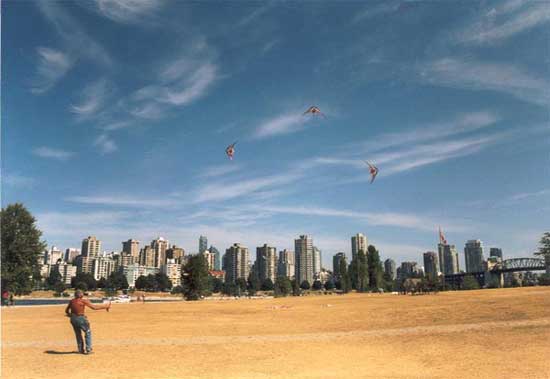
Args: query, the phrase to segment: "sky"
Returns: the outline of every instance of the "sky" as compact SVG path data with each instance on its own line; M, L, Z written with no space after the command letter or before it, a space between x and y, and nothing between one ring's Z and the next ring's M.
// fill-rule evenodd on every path
M394 1L346 2L185 2L118 0L99 0L84 2L2 1L2 114L2 206L21 201L33 213L47 243L62 248L79 247L84 237L95 234L107 251L121 251L121 241L135 237L143 246L159 235L193 253L197 251L199 234L222 251L237 241L249 247L252 260L257 246L267 243L280 249L294 249L294 238L308 233L323 254L323 265L331 269L332 255L341 250L350 255L350 237L360 231L379 249L381 257L422 262L422 252L437 250L439 226L459 251L462 268L464 243L469 239L481 239L486 248L501 247L505 257L532 256L542 233L550 227L550 44L550 3L537 1L423 2ZM381 171L372 185L364 159L375 164ZM302 114L311 105L318 106L326 117ZM224 149L237 140L235 157L229 161Z

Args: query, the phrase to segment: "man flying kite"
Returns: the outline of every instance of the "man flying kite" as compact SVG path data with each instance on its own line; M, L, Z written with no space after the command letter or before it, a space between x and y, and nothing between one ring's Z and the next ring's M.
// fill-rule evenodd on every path
M370 183L373 183L379 171L379 169L375 166L366 161L365 162L369 167L369 169L371 177Z

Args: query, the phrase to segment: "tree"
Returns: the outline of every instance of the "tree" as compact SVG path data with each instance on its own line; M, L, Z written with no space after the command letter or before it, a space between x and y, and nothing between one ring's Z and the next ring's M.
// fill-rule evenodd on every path
M40 267L38 262L41 252L45 251L46 245L41 239L42 233L35 225L35 219L27 209L21 203L16 203L3 208L0 213L1 237L1 287L14 291L16 295L28 293L32 290L33 282L33 277L39 277Z
M356 287L357 291L362 292L367 291L368 287L368 279L369 281L368 272L368 265L367 258L365 254L362 250L359 250L357 257L357 280Z
M74 285L72 285L73 288L82 290L83 291L87 291L88 289L88 287L86 283L84 282L79 282Z
M356 256L350 263L349 266L348 271L349 283L351 284L351 288L349 290L353 289L357 289L358 285L358 261ZM342 288L344 285L344 283L342 279Z
M171 281L166 274L162 273L157 273L154 278L155 280L155 289L164 292L170 290L172 287L172 283Z
M223 293L230 296L236 296L239 291L239 290L236 284L235 283L227 282L225 284L224 282Z
M142 275L138 277L135 282L135 288L139 290L145 290L149 288L147 288L148 282L147 277L143 275Z
M66 287L65 283L61 282L63 281L58 281L60 282L57 282L53 288L53 289L57 294L61 294L65 291Z
M123 290L128 289L129 285L126 276L121 272L114 272L109 275L108 281L112 284L111 285L112 287L118 290Z
M550 232L545 232L541 238L539 242L539 250L534 254L538 255L542 255L547 256L545 255L550 255Z
M472 290L479 289L480 287L478 282L474 276L470 275L466 275L464 278L462 285L462 289L465 290Z
M273 281L269 278L267 278L262 282L261 289L263 291L270 291L274 290L274 285Z
M212 292L215 293L219 293L223 291L224 284L222 280L218 278L214 277L212 279Z
M261 289L261 284L258 277L254 271L255 270L251 270L247 279L247 285L248 295L253 296L257 291Z
M293 292L292 291L292 284L288 277L284 276L278 276L274 284L274 293L275 297L283 297L288 295Z
M57 266L53 266L50 272L50 274L46 281L46 282L48 289L53 290L57 287L59 283L62 283L62 277L58 270Z
M378 250L373 245L369 245L368 248L367 263L368 267L369 287L372 289L376 290L383 287L383 273L382 266Z
M315 290L318 291L322 289L323 289L323 285L321 281L319 280L315 280L312 287L314 291Z
M237 286L238 295L240 296L246 292L247 290L247 281L243 278L238 278L235 283Z
M329 291L334 289L335 288L335 284L333 280L331 280L333 279L329 280L325 283L324 288Z
M300 284L300 288L304 290L309 290L311 288L310 283L306 280L305 280Z
M101 277L97 283L97 287L101 289L108 288L107 284L106 286L107 280L103 277Z
M202 254L198 254L191 256L184 268L184 274L183 278L185 291L185 298L188 300L197 300L205 296L209 296L210 292L208 264L206 257Z
M550 274L543 274L539 276L538 280L538 284L544 286L550 286Z
M184 288L181 286L174 286L171 291L171 294L184 294Z
M89 290L93 290L97 289L97 282L91 273L80 273L71 279L71 287L76 288L77 283L85 283L87 288L85 289Z
M300 296L301 294L301 289L296 279L294 279L291 281L292 291L293 296Z

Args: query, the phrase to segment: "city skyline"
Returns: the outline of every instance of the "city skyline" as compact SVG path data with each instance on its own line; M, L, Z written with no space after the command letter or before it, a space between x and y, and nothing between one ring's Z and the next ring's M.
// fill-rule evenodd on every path
M123 240L151 241L159 235L193 252L201 234L222 251L236 242L253 249L264 244L293 251L296 236L310 234L323 254L323 267L329 267L333 255L343 250L351 259L350 236L363 232L386 260L421 262L422 253L437 250L437 228L441 225L450 244L456 245L461 267L465 267L463 247L467 240L481 239L486 249L500 247L505 256L531 256L549 220L550 178L548 155L549 55L541 28L549 22L545 17L530 23L522 21L544 10L539 3L485 2L473 11L471 3L421 3L407 9L375 3L340 6L317 3L288 5L260 4L156 3L149 8L134 7L124 14L108 5L26 1L2 3L4 33L13 37L4 41L2 135L2 205L22 201L35 216L49 246L78 247L83 237L95 234L106 251L119 251ZM327 118L302 117L303 110L317 104ZM372 186L364 159L374 162L381 171ZM229 162L223 149L237 140L235 157ZM33 24L32 30L19 28L24 22Z

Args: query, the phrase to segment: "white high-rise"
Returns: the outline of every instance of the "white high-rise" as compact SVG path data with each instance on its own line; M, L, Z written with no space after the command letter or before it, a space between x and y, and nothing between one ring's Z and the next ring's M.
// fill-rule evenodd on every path
M367 253L368 241L366 236L361 233L357 233L356 235L351 237L352 259L356 258L359 251L362 250L366 255Z
M277 253L275 247L271 247L266 244L262 246L257 248L256 255L256 267L258 275L258 279L262 282L267 279L271 279L274 283L277 275Z
M322 255L321 250L314 246L313 249L313 270L314 276L319 274L321 272L322 266Z
M307 281L312 286L314 277L313 258L313 243L312 238L308 235L301 235L299 239L295 239L295 278L300 285L303 281Z
M81 255L85 257L95 257L99 256L101 249L101 241L99 240L94 236L89 236L82 241Z

